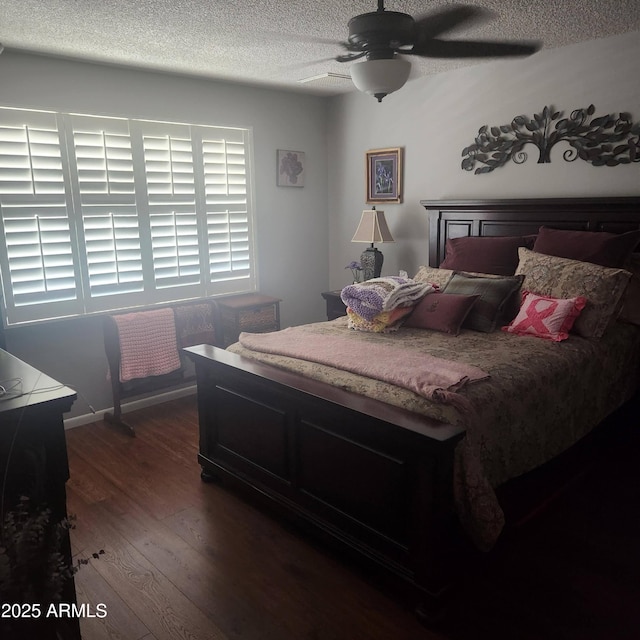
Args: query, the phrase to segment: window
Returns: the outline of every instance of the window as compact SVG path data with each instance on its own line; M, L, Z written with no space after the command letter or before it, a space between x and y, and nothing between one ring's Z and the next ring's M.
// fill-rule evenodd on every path
M252 184L250 168L251 138L249 130L0 108L0 243L0 267L7 325L201 297L255 290L256 281L253 242Z

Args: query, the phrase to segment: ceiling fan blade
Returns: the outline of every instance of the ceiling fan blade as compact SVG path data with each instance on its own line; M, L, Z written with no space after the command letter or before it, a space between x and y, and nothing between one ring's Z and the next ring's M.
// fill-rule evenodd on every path
M348 54L339 55L334 58L337 62L350 62L356 60L365 56L367 51L362 51L360 52L356 52Z
M431 39L436 37L459 26L470 26L486 20L494 18L496 14L488 9L479 6L461 5L451 5L438 10L415 18L416 40Z
M476 58L510 56L525 56L533 54L540 49L540 42L512 42L490 41L453 41L432 39L416 44L412 49L400 52L402 53L434 58Z

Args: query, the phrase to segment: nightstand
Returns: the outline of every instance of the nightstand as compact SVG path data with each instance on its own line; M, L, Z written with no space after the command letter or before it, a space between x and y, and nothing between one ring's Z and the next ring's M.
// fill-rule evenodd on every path
M279 307L280 299L256 293L251 293L221 298L217 300L220 311L224 342L225 346L237 342L240 332L260 333L280 330L280 312Z
M324 292L320 295L326 300L326 312L328 321L346 315L346 306L340 296L341 290Z

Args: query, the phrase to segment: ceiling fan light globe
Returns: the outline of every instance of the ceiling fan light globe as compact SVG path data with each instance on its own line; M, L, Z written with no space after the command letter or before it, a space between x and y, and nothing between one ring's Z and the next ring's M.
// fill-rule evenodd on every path
M410 74L411 64L408 60L398 56L387 59L368 59L361 62L353 63L350 68L350 72L352 80L357 89L377 98L379 102L387 95L400 89L406 82Z

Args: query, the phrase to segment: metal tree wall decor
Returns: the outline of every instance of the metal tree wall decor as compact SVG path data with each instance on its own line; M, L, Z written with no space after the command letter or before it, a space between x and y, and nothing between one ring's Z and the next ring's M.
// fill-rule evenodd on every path
M517 164L523 164L529 155L522 149L529 144L535 145L539 151L538 163L549 163L551 148L561 140L571 146L562 155L565 161L573 161L579 157L595 166L613 166L640 161L640 123L633 123L629 113L611 114L593 118L595 108L593 104L586 108L574 110L568 118L562 118L563 113L548 106L531 118L523 115L517 116L509 124L490 127L486 125L480 128L473 144L463 149L462 169L469 171L475 169L475 174L488 173L512 160Z

